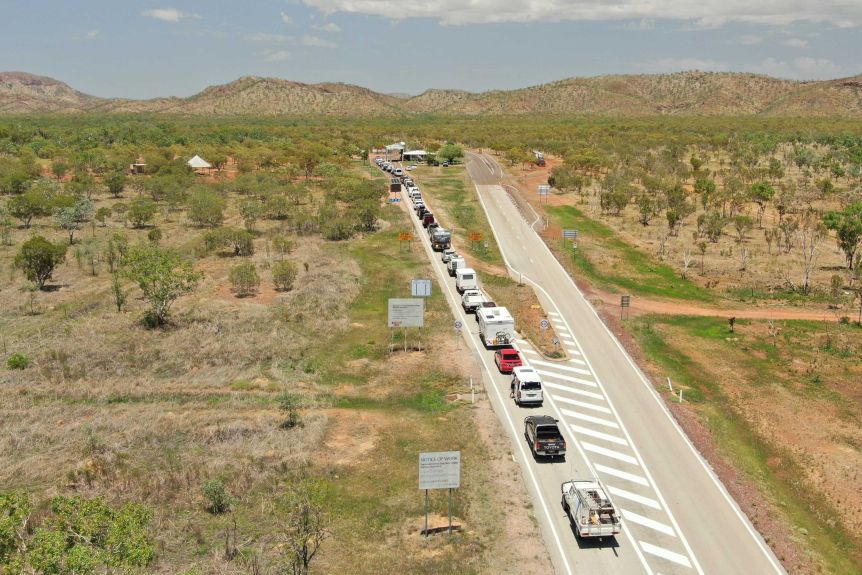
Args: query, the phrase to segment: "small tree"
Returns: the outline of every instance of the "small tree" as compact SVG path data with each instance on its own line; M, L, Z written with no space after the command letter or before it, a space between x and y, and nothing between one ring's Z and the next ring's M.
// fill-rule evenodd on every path
M122 284L120 272L115 270L112 274L111 292L114 299L114 305L116 306L118 313L121 312L126 301L128 295Z
M225 199L218 193L204 187L193 192L189 198L188 207L188 216L191 221L199 226L217 227L224 221L224 212L226 205Z
M55 245L41 236L36 236L23 243L14 261L15 266L23 271L27 279L35 284L40 290L44 288L46 281L51 278L54 270L65 258L67 247L63 245Z
M283 429L291 429L301 425L301 420L298 408L299 403L294 395L285 390L278 397L279 408L285 417L280 426Z
M289 571L292 575L307 575L312 561L318 552L322 544L331 534L328 525L328 517L323 506L324 497L320 486L313 481L307 480L290 486L283 499L284 519L281 528L284 546L284 553Z
M261 218L264 213L264 208L260 201L256 198L244 198L239 204L239 210L244 222L246 230L253 231L256 222Z
M277 235L272 239L273 248L280 258L282 258L292 252L294 248L294 242L289 238L283 235Z
M55 221L58 226L69 233L69 244L72 245L74 241L74 233L92 218L94 210L92 201L85 197L78 200L73 204L67 207L59 207L55 209Z
M289 291L293 288L294 282L298 273L298 267L292 262L284 260L275 262L272 266L272 272L273 282L276 290L281 291Z
M98 222L102 227L106 227L107 218L111 215L112 211L110 208L105 207L101 207L96 210L94 217L94 220Z
M463 149L459 145L452 143L446 143L437 152L437 156L446 160L452 163L456 159L463 157Z
M121 196L128 179L124 171L116 169L104 176L103 181L112 197L117 198Z
M734 227L737 233L739 243L745 241L746 234L753 229L754 223L751 217L744 215L736 215L733 219Z
M204 234L204 242L208 250L214 250L226 246L230 247L234 256L249 256L254 254L254 237L249 231L233 228L220 228L209 231Z
M701 255L701 276L705 275L704 266L704 262L705 254L707 250L707 242L701 241L696 244Z
M152 222L158 210L157 204L151 199L144 197L136 197L130 204L128 209L125 214L126 219L131 222L134 228L141 228Z
M15 196L10 199L7 206L10 215L21 221L25 228L29 228L33 218L50 215L52 207L52 197L39 189L32 188L19 196Z
M167 323L171 306L182 295L194 290L202 276L199 272L195 272L189 262L183 259L176 253L153 244L143 244L129 249L123 260L123 273L139 286L150 305L146 318L148 324L154 327Z
M260 277L254 263L250 261L245 261L231 268L229 278L234 291L238 297L243 297L253 295L257 290L260 284Z
M762 181L756 183L751 186L750 193L751 199L758 204L758 227L762 228L762 221L766 206L767 203L772 200L775 194L775 190L772 185L767 182Z
M828 229L836 230L836 240L840 249L844 252L848 269L853 269L857 251L862 241L862 202L856 202L837 212L833 211L826 214L823 220Z
M148 240L154 244L159 244L163 236L162 231L158 228L152 228L147 234Z

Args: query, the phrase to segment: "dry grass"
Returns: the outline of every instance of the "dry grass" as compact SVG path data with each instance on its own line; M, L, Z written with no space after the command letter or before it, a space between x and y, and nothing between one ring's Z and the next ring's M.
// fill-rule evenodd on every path
M20 274L0 275L4 306L0 309L3 355L26 353L34 364L24 371L0 370L0 488L24 487L40 498L55 493L103 494L113 501L138 500L154 507L158 560L147 572L250 573L256 564L262 573L274 573L280 560L278 495L295 476L313 477L324 487L333 535L316 561L323 572L372 573L514 573L521 553L528 553L538 572L551 568L526 505L519 475L505 448L493 443L500 435L494 415L478 420L463 402L446 400L466 390L466 375L478 376L468 354L451 366L441 365L436 358L460 353L451 337L448 308L439 293L429 305L422 353L387 353L389 333L385 326L385 296L400 294L417 271L428 268L421 252L400 253L390 230L337 244L314 238L296 238L297 249L289 257L300 265L296 289L282 294L269 288L267 238L277 226L265 223L255 246L263 284L257 296L238 299L228 289L227 272L236 259L212 254L195 261L206 276L195 293L178 301L170 327L152 332L139 324L144 306L133 287L127 311L115 312L104 268L94 277L71 257L56 271L53 291L37 294L31 306L30 294L19 291ZM456 515L466 526L456 537L419 541L413 528L423 509L414 477L417 451L461 448L465 459L464 486L456 495ZM164 234L163 243L191 253L202 231L188 228L178 213L158 222ZM200 482L220 478L234 499L227 517L205 513ZM287 389L300 401L302 427L282 430L277 395ZM241 554L231 562L224 559L224 536L235 519ZM396 230L406 216L390 212L383 228ZM8 269L16 248L0 248L0 265ZM95 229L96 241L103 244L118 225ZM34 231L59 239L46 222L38 222ZM143 238L147 230L123 230L134 242ZM444 513L443 499L435 495L432 511ZM30 232L15 229L14 240L18 245Z

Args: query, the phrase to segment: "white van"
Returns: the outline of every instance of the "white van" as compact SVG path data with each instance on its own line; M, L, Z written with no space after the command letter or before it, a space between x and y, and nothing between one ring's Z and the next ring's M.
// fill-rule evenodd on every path
M395 168L392 173L396 176L402 176L404 172L403 172L402 168L398 167L399 168Z
M511 396L518 406L528 404L541 406L543 403L543 390L542 381L539 375L533 368L521 366L513 368L513 378L511 384Z
M459 268L455 270L455 278L456 288L459 293L463 293L467 289L478 289L478 282L477 275L474 269L470 268Z
M515 338L515 325L514 320L506 307L485 307L483 306L476 309L476 316L479 328L480 341L487 347L505 346L511 345Z
M466 268L466 263L465 259L461 256L456 255L456 256L451 257L447 263L447 269L450 276L454 277L458 269Z

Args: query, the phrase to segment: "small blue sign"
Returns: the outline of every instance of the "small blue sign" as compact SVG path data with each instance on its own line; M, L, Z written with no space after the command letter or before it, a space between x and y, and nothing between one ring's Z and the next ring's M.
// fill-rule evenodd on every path
M400 198L396 197L392 198L389 198L389 203L397 203L401 201Z
M456 330L460 330L461 329L463 324L462 323L460 320L456 320L454 323L455 328Z

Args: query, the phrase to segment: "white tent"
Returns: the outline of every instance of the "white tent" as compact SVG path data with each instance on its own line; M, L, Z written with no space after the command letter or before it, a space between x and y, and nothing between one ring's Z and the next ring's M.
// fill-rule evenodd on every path
M204 160L200 156L196 155L188 161L187 165L194 169L212 168L212 165Z
M414 150L410 151L403 152L404 159L423 159L427 157L428 153L424 150Z

